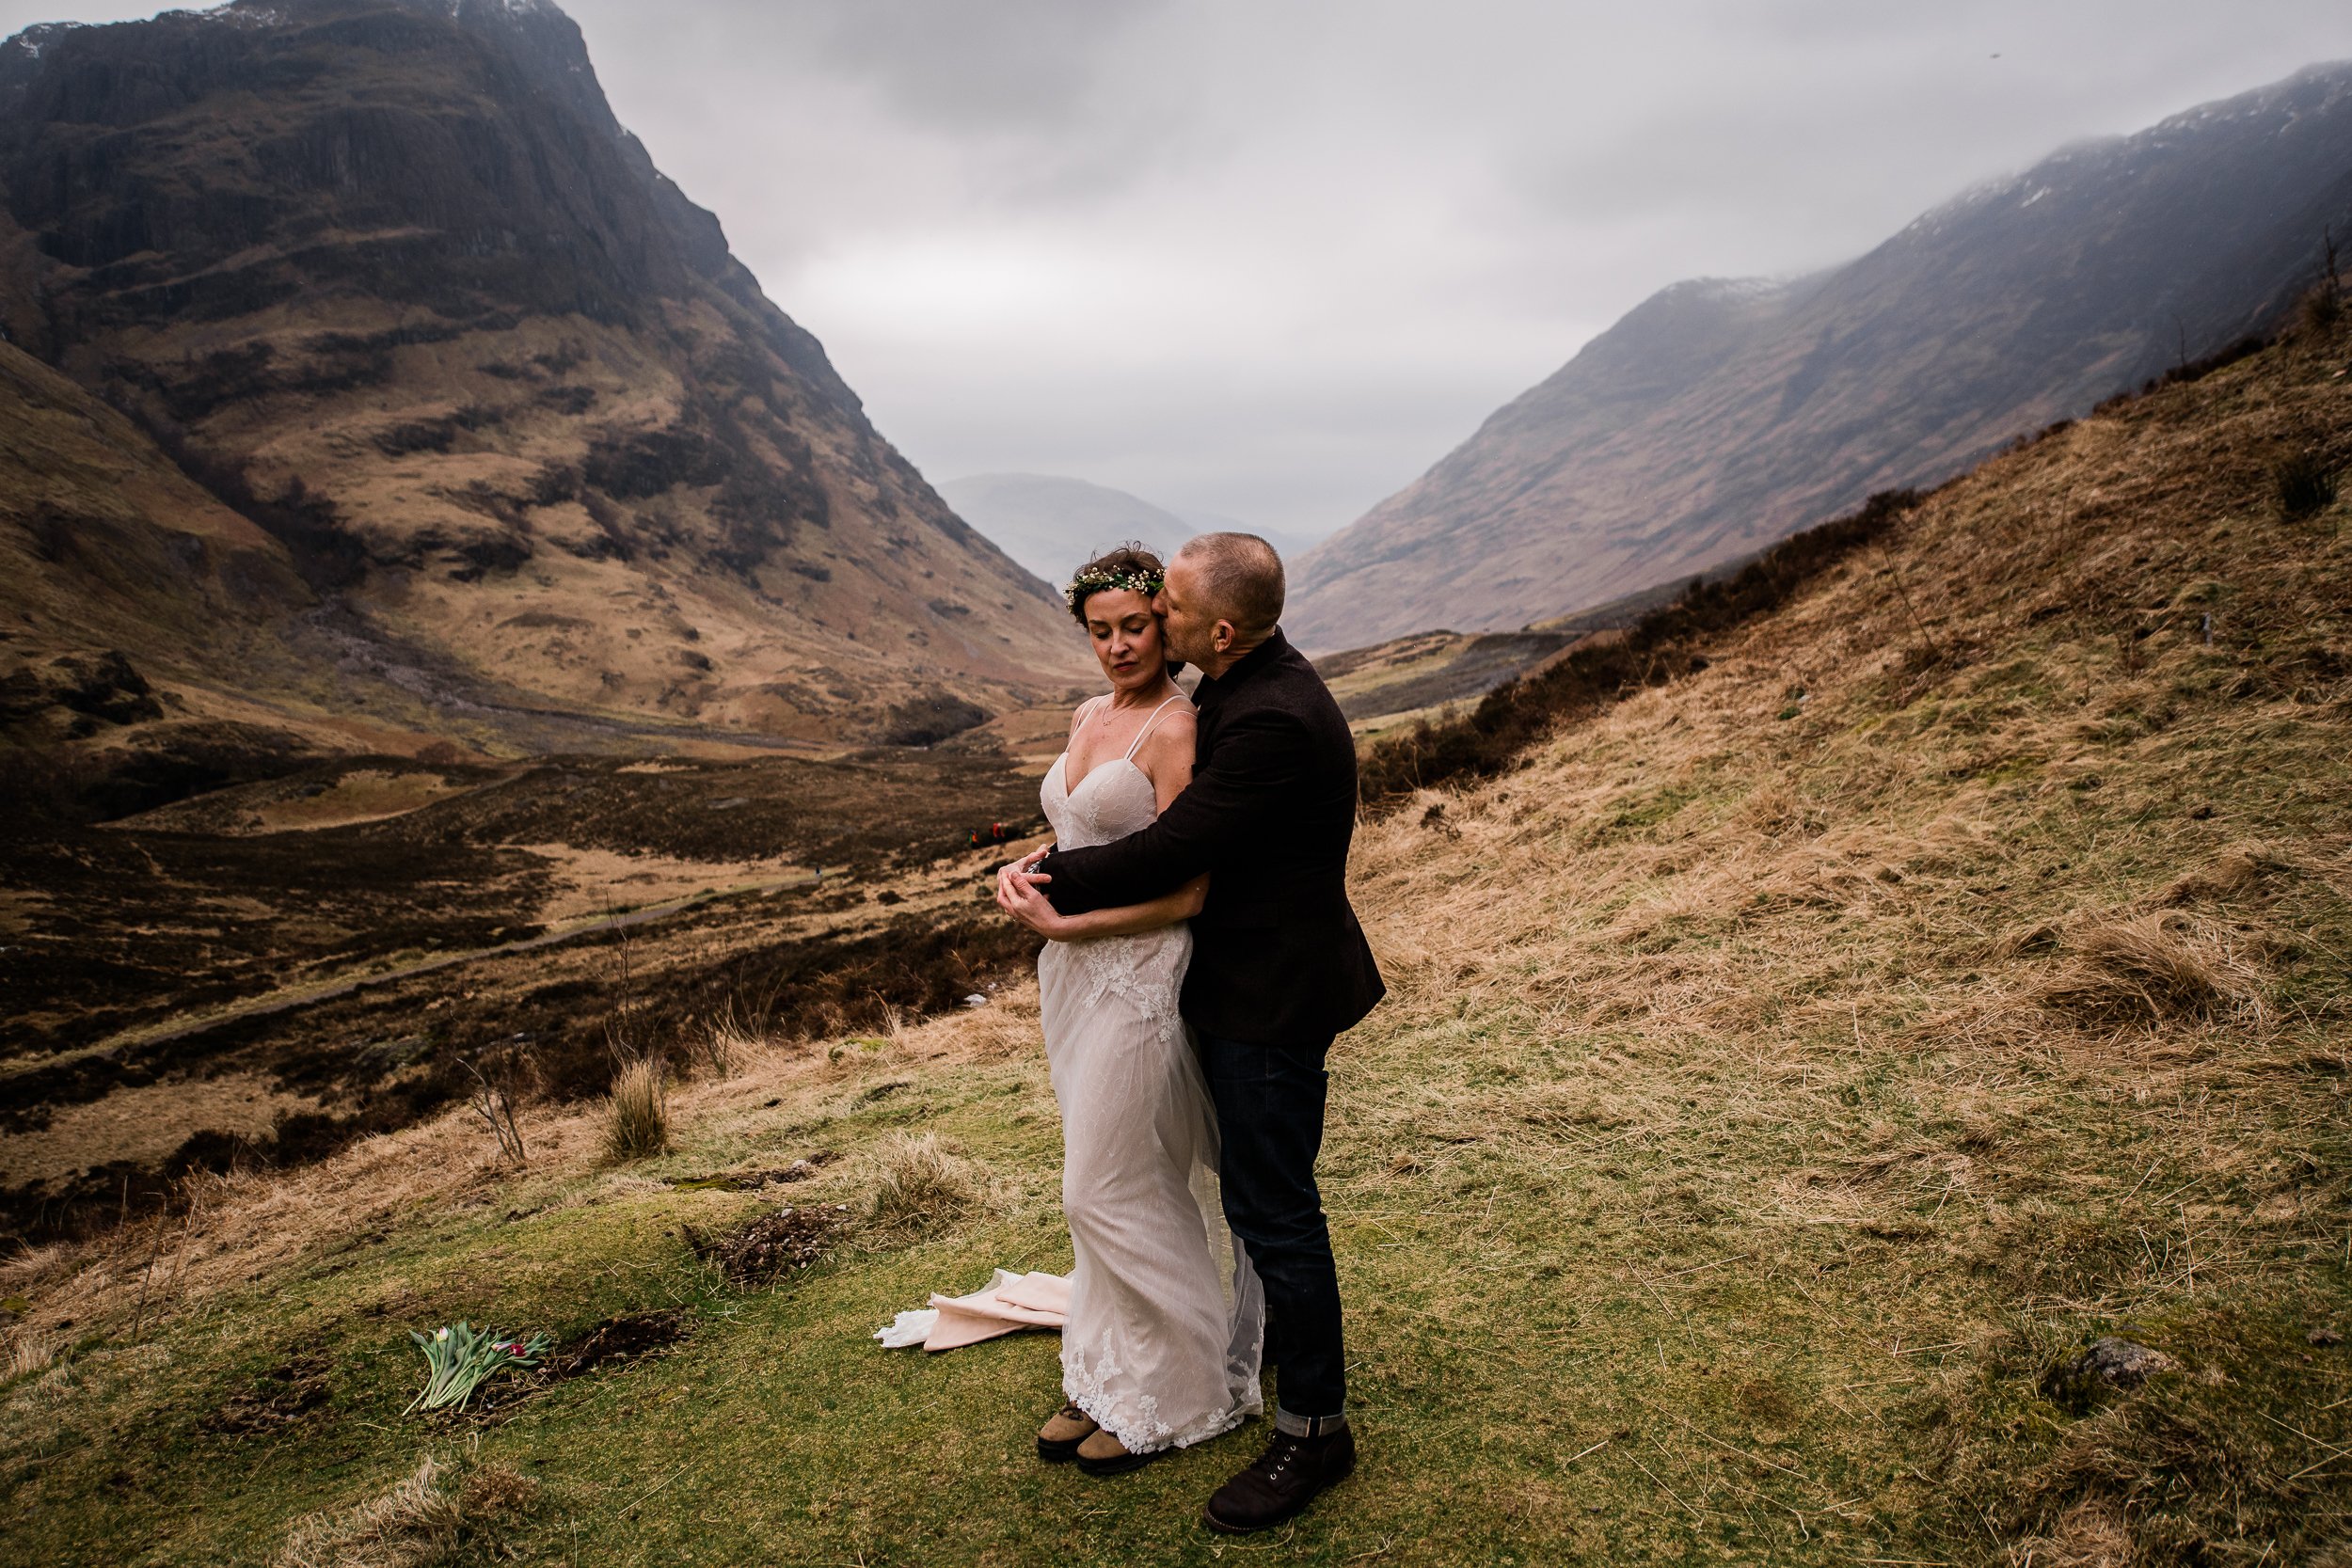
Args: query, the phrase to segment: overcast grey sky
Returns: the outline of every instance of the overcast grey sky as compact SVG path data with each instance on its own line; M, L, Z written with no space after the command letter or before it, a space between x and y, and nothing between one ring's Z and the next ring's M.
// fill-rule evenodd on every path
M1471 0L569 0L618 114L693 198L715 211L772 298L820 338L883 432L934 480L1014 468L1073 475L1130 490L1157 503L1321 533L1354 520L1652 291L1682 277L1788 273L1856 256L1941 199L2081 136L2124 132L2352 51L2352 7L2342 0L1654 0L1646 5ZM95 0L0 0L0 29L66 14L92 20L152 9Z

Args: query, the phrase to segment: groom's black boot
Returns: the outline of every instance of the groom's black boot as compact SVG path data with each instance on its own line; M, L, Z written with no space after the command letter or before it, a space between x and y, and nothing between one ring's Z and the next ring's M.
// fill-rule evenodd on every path
M1357 1460L1352 1431L1343 1423L1337 1430L1317 1435L1296 1434L1278 1430L1267 1449L1255 1463L1232 1478L1211 1497L1204 1511L1204 1522L1213 1528L1227 1533L1248 1533L1281 1523L1302 1513L1321 1493L1349 1475Z

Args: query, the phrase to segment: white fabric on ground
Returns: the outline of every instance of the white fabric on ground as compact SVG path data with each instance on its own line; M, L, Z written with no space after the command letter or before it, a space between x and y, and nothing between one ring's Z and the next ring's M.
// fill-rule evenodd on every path
M892 1323L872 1335L886 1348L908 1348L916 1345L936 1353L1028 1328L1060 1330L1066 1320L1071 1285L1065 1276L1041 1272L1018 1274L998 1267L988 1285L967 1295L951 1297L934 1292L927 1308L899 1312Z

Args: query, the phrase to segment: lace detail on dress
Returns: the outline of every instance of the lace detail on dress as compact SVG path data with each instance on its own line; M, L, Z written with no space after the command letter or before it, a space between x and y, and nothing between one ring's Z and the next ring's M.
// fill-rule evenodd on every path
M1082 1006L1099 1007L1106 996L1117 996L1165 1037L1172 1037L1182 1028L1176 995L1189 950L1189 936L1181 927L1130 935L1082 940L1060 944L1076 957L1086 977ZM1059 841L1071 848L1107 843L1149 823L1156 815L1156 800L1148 775L1126 758L1104 762L1089 772L1075 792L1058 790L1068 825L1056 814L1053 785L1068 775L1066 754L1050 776L1043 804Z
M1065 1397L1116 1438L1130 1452L1143 1452L1169 1447L1185 1448L1229 1432L1262 1406L1256 1402L1206 1413L1181 1432L1161 1418L1158 1398L1149 1393L1133 1393L1131 1381L1112 1347L1099 1344L1093 1354L1066 1336L1062 1355Z
M1216 1189L1217 1136L1214 1110L1177 1004L1193 941L1185 925L1134 935L1047 943L1038 964L1046 1052L1064 1126L1064 1207L1076 1257L1062 1350L1065 1395L1134 1453L1189 1445L1221 1433L1262 1408L1259 1371L1263 1337L1263 1289L1225 1226ZM1066 755L1048 771L1041 800L1062 847L1101 845L1146 826L1156 817L1156 794L1148 776L1128 758L1107 759L1069 790Z

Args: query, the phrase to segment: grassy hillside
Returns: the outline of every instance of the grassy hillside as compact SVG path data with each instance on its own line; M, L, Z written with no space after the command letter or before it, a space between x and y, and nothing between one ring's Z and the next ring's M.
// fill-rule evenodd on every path
M1269 1542L1219 1542L1194 1523L1199 1499L1255 1445L1258 1429L1108 1483L1036 1464L1028 1433L1055 1402L1053 1340L1021 1337L928 1359L866 1340L894 1311L1008 1267L1063 1267L1056 1132L1030 991L872 1038L763 1041L677 1091L672 1153L608 1166L593 1116L527 1113L528 1171L501 1170L488 1133L461 1116L362 1145L317 1169L200 1187L184 1216L9 1264L0 1292L19 1296L0 1449L10 1560L1027 1563L1205 1562L1253 1550L1301 1562L2340 1563L2352 1548L2352 505L2282 516L2275 476L2298 452L2352 458L2351 339L2312 336L2063 430L1936 493L1771 615L1716 638L1700 668L1549 736L1512 772L1393 808L1361 832L1356 886L1393 996L1338 1053L1326 1185L1349 1305L1353 1388L1366 1463L1330 1504ZM610 1315L649 1312L689 1331L664 1352L553 1381L481 1417L435 1423L400 1416L421 1369L403 1332L464 1317L576 1340ZM849 1206L825 1259L775 1288L734 1288L686 1240L784 1203ZM2133 1387L2062 1370L2097 1336L2124 1337L2165 1358ZM669 1183L823 1154L812 1179L754 1193Z

